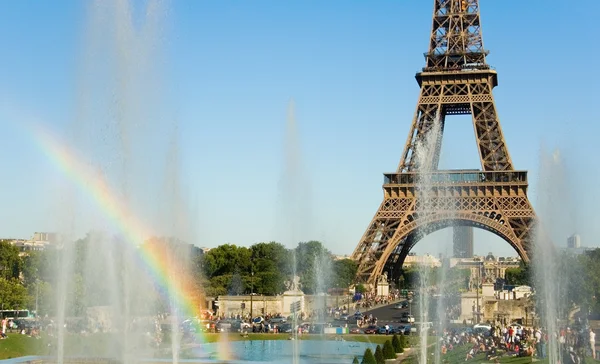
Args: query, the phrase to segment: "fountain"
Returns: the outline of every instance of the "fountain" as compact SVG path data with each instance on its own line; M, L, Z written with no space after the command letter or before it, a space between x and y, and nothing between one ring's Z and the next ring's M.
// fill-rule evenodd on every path
M558 322L561 318L559 305L566 285L560 288L560 283L569 272L569 267L561 267L557 250L555 244L566 240L569 235L575 231L574 221L569 217L573 216L572 205L572 196L569 197L566 179L568 175L559 149L548 155L542 148L540 163L537 197L538 202L536 208L540 221L534 233L534 246L532 263L539 309L542 319L543 328L548 334L546 355L550 363L558 363L560 359L558 340L557 334L559 330Z
M442 126L440 120L435 119L431 124L430 128L417 146L415 150L416 171L420 172L416 189L419 197L419 204L416 211L420 216L424 216L434 210L433 201L432 184L430 172L437 169L439 150L441 148ZM427 267L421 267L419 274L419 323L429 322L429 316L430 300L433 276L431 269ZM417 328L420 338L420 344L419 363L423 364L427 363L428 334L428 330L423 329L423 324L421 328ZM416 232L415 241L419 240L429 232L421 230Z
M300 144L296 123L294 99L290 99L288 105L284 144L285 155L282 177L280 183L280 204L281 212L278 216L278 233L282 236L286 236L283 240L288 242L288 247L292 249L292 275L290 279L289 291L285 293L292 302L297 302L301 294L297 270L297 258L293 245L300 241L302 234L306 233L309 225L310 209L310 193L309 184L305 174L301 153ZM299 312L292 312L292 321L293 337L297 340ZM295 339L292 348L294 364L296 364L299 354L299 343Z
M441 335L443 339L443 337L446 326L447 317L446 316L446 295L447 293L444 288L446 287L447 281L446 282L448 268L448 264L444 260L438 271L437 284L439 288L439 295L437 301L435 302L436 308L436 319L440 323L434 327L436 327L437 335ZM437 339L435 349L435 364L441 364L442 341L441 339Z
M56 282L58 287L56 324L58 337L54 355L60 364L73 355L92 355L112 357L124 363L166 352L166 348L156 344L168 333L172 361L177 364L182 344L179 326L183 316L193 314L181 310L192 295L186 277L189 273L189 251L169 257L154 250L165 244L186 245L167 237L177 237L189 242L193 240L180 178L177 125L164 121L165 108L161 91L165 89L160 83L160 54L161 2L152 0L147 4L141 25L132 17L132 5L126 1L97 1L90 5L90 21L82 59L78 106L70 140L44 136L45 145L65 165L72 184L65 199L68 203L63 217L63 248L57 256ZM68 341L76 341L79 333L89 333L107 340L106 348L93 353L77 350L67 353ZM147 334L153 322L160 333L153 344ZM157 309L148 303L159 302L165 315L152 318ZM83 239L76 239L90 227L102 232L91 232ZM153 236L165 236L154 240L154 246L146 240ZM173 134L172 142L165 142L164 135ZM156 183L158 176L165 176L164 184Z

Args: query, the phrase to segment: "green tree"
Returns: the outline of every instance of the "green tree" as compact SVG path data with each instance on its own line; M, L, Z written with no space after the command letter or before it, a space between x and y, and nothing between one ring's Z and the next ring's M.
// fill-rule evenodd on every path
M204 268L206 276L210 278L218 276L231 275L237 270L244 274L249 273L251 269L251 254L250 249L230 244L225 244L209 250L204 257Z
M375 358L371 349L369 348L367 348L364 353L363 358L361 362L361 364L377 364L377 362Z
M409 345L405 335L401 335L399 336L400 346L404 349L409 347Z
M389 340L387 340L384 344L383 350L383 354L385 359L395 359L396 357L395 351L391 341Z
M254 292L267 295L274 295L282 293L286 290L286 282L289 278L291 274L291 262L290 251L281 244L273 241L268 243L260 243L254 244L250 249L252 266L250 271L255 273L254 282Z
M21 270L22 261L19 255L19 249L13 245L7 240L0 240L0 278L7 280L18 279L20 274Z
M85 300L86 296L86 288L84 280L81 274L77 273L70 278L69 283L67 290L68 294L67 308L70 314L74 316L82 316L85 312L86 304Z
M32 284L27 287L28 294L28 298L27 307L31 310L37 310L36 315L41 316L47 314L51 315L54 313L54 309L56 301L53 290L52 285L49 283L41 280L37 280L36 282Z
M505 279L507 284L510 285L520 286L521 285L527 285L531 286L532 284L531 278L530 265L526 265L522 264L519 268L510 268L506 269L505 274Z
M22 265L23 281L26 286L33 284L35 284L36 280L39 280L41 275L41 271L42 260L44 256L42 251L32 251L22 259L23 264Z
M358 266L356 262L350 259L341 259L333 262L333 269L332 286L339 288L346 288L350 286L354 281L356 277Z
M16 279L9 279L0 278L0 307L5 310L8 309L25 309L29 297L28 296L26 288Z
M322 243L317 241L300 242L295 250L296 258L297 273L300 278L300 282L303 292L309 294L313 294L317 293L319 281L326 283L326 287L320 287L326 290L331 287L331 274L332 254L325 248Z
M357 356L355 356L352 362L352 364L360 364L359 360Z
M404 348L402 346L397 334L394 334L392 340L392 345L396 353L402 353L404 352Z
M374 356L377 364L385 364L385 358L382 349L380 345L377 345Z
M228 293L228 288L231 283L232 275L224 275L220 276L216 276L209 279L210 284L205 287L206 293L208 296L212 296L227 295Z
M355 292L358 293L365 293L366 291L366 289L364 285L363 284L359 284L355 286Z

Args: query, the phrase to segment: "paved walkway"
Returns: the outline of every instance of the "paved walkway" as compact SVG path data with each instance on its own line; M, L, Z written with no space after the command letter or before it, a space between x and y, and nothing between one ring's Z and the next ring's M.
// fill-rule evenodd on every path
M371 308L365 309L364 308L361 310L359 309L360 312L364 314L376 309L394 304L402 301L406 299L400 298L400 299L388 302L389 303L384 304L380 304L369 307Z

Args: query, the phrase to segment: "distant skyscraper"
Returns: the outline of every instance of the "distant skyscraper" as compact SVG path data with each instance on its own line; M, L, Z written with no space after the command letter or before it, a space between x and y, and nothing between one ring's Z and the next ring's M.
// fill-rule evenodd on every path
M473 241L473 228L469 226L454 226L453 229L453 250L455 258L472 258L474 254Z
M575 235L570 236L567 241L567 247L570 248L577 249L581 248L581 240L579 235L577 234L573 234Z

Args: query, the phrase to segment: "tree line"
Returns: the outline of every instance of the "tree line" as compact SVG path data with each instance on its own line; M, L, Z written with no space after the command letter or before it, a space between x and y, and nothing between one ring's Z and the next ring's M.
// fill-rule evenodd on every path
M547 286L544 281L550 284L555 291L551 295L556 302L562 317L566 317L570 313L577 308L586 313L600 313L600 249L593 249L577 256L567 251L559 253L556 257L554 265L547 268L556 272L556 281L547 282L548 278L541 271L536 269L530 264L523 264L518 268L506 269L505 284L512 285L527 285L535 288L534 299L538 312L543 313L547 304L544 300L544 290ZM552 264L549 262L540 262L540 264Z
M235 295L255 293L266 295L276 295L292 288L294 275L299 277L299 287L305 294L312 294L329 291L336 288L345 289L352 284L356 275L357 267L356 263L350 259L336 260L333 254L325 248L321 242L316 241L300 242L294 249L288 249L278 242L258 243L248 247L225 244L212 249L197 259L202 267L203 275L207 281L204 286L207 295L213 296L222 295Z
M127 257L140 252L118 241L114 242L115 249L102 250L97 242L108 237L89 233L85 238L74 241L68 254L62 249L49 249L42 251L29 251L22 253L7 240L0 240L0 308L13 310L22 309L37 310L42 315L55 313L60 291L67 299L65 304L70 315L77 316L84 314L86 307L107 305L112 291L121 292L128 285L135 284L137 289L147 293L142 297L132 297L132 304L140 312L164 312L169 304L160 296L160 287L144 277L139 267L133 267ZM189 245L171 239L153 238L142 244L166 261L171 273L185 273L187 294L209 296L250 294L278 295L291 288L294 274L299 277L299 288L308 294L327 292L334 288L347 288L353 282L358 267L351 259L336 260L332 253L317 241L301 242L292 250L276 242L261 242L248 247L225 244L212 249L205 254L199 249L190 249ZM106 262L110 262L116 276L108 280L110 272L106 272ZM70 264L64 277L60 277L65 264Z

